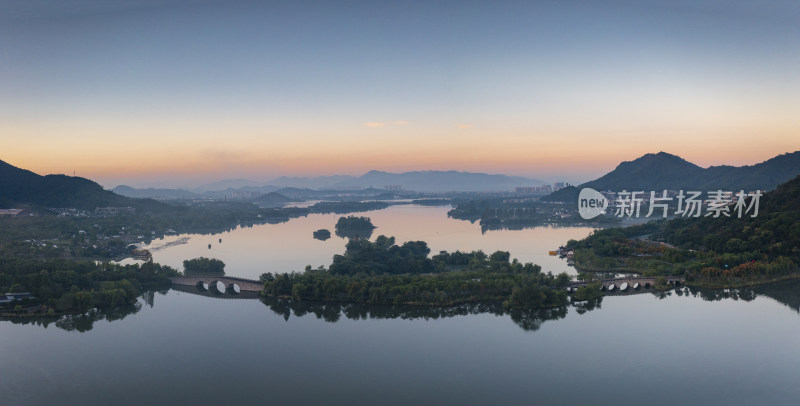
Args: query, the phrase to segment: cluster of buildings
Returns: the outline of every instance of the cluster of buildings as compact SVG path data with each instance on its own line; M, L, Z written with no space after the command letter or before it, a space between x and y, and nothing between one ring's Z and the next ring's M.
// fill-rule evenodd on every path
M98 207L93 211L74 208L49 208L50 211L60 216L90 217L99 216L114 216L124 214L135 214L136 209L132 207Z
M261 192L253 191L231 191L224 194L224 201L250 201L259 198L262 194Z
M95 209L95 215L104 216L108 215L131 214L135 214L135 208L131 207L105 207L101 208L99 207Z
M0 295L0 304L4 304L19 300L30 298L35 298L32 294L28 292L18 292L16 293L5 293L4 295Z
M568 184L564 182L557 182L552 185L545 185L533 187L516 187L514 192L522 194L526 193L531 194L548 194L559 190L567 186Z

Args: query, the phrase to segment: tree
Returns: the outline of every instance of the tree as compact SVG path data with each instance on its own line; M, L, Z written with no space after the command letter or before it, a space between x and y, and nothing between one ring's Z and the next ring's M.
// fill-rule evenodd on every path
M224 269L225 265L223 261L217 259L213 259L202 257L183 261L184 271L184 275L224 275Z

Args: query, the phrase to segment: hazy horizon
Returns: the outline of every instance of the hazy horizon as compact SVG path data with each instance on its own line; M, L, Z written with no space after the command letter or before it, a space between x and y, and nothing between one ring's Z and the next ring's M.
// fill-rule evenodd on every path
M433 170L429 169L415 169L407 171L392 171L376 169L350 174L334 173L330 174L290 175L283 175L271 176L263 174L252 174L248 177L245 173L241 176L211 176L201 179L193 178L189 181L185 178L177 177L173 178L162 176L150 179L146 178L114 179L105 182L101 179L87 178L100 184L105 188L110 190L118 186L127 186L135 188L144 188L193 189L203 189L214 190L205 187L217 183L236 181L244 181L256 183L252 186L286 186L278 180L285 177L292 178L304 178L308 179L343 176L356 178L373 171L392 173L398 173L420 171L451 171L477 173L485 173L491 175L499 175L518 176L540 181L544 184L552 184L558 182L564 182L574 185L578 185L598 178L615 169L617 165L625 161L633 161L641 156L637 156L615 163L607 170L592 174L585 178L571 178L567 176L559 176L545 177L534 175L492 172L480 172L456 169ZM718 165L697 165L703 168L722 165L735 166L751 166L765 161L753 162L740 165L732 165L723 163ZM776 155L796 152L800 151L787 151ZM54 173L56 174L73 175L69 173ZM75 172L74 176L85 177ZM386 185L372 185L379 188ZM38 173L43 176L50 173ZM31 170L24 167L20 169ZM5 161L10 164L15 164Z
M368 171L453 170L514 175L545 180L578 183L600 177L619 163L664 150L703 167L719 165L751 165L800 148L798 110L800 106L800 5L790 2L769 3L694 1L520 2L349 2L163 1L111 2L87 0L74 2L48 1L0 2L0 128L5 162L42 174L61 173L89 178L109 187L124 184L136 187L191 187L220 180L242 178L265 182L281 176L360 175Z

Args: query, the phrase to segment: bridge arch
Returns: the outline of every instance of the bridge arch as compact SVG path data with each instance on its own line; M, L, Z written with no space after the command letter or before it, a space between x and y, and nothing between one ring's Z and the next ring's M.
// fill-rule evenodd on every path
M224 283L218 280L213 280L210 285L210 290L215 293L220 294L224 294L226 291L226 287Z
M219 295L224 295L249 294L263 290L264 283L261 281L229 276L178 276L169 278L172 285L192 287L200 292L204 291Z

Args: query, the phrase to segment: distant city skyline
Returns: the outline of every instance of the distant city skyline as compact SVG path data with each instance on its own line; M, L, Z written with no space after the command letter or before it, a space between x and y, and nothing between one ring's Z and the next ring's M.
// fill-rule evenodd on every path
M701 166L754 164L800 148L800 6L797 2L700 1L442 2L185 1L86 1L0 1L0 160L42 174L77 174L111 187L121 184L134 186L189 187L220 180L242 178L263 182L282 176L360 175L368 171L452 170L504 174L575 183L591 180L613 169L618 163L663 150Z

